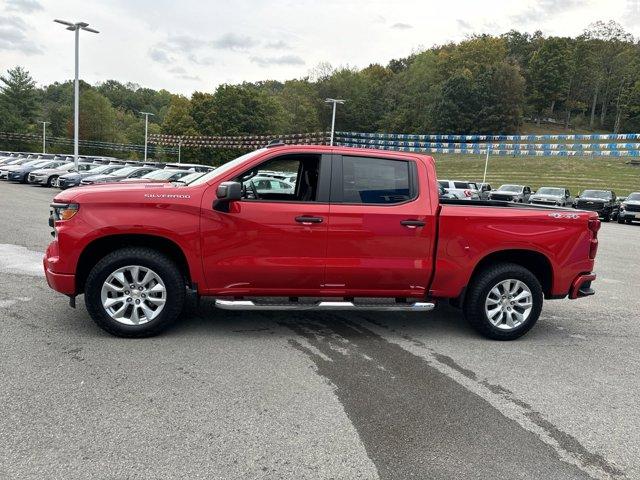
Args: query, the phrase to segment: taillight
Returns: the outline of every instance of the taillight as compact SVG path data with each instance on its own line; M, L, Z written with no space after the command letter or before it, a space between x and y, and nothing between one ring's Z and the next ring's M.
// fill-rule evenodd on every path
M472 192L469 190L464 190L464 193L465 197L470 197L472 196Z
M595 259L598 247L598 240L597 236L599 231L601 227L601 221L597 218L590 218L588 221L588 228L592 233L592 237L590 241L590 245L589 256L590 259Z

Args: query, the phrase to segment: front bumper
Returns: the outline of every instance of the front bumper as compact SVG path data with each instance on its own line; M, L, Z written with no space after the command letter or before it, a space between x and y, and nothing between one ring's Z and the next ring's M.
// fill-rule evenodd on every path
M640 212L635 212L623 210L620 210L618 214L620 219L629 220L639 220L640 222Z
M55 271L60 258L56 255L55 248L54 249L51 244L47 250L43 259L43 265L46 278L48 285L55 291L68 295L75 295L75 291L76 283L74 274L58 273Z
M23 174L17 173L13 173L13 172L8 174L8 178L7 178L9 181L20 182L23 180L24 176Z
M62 179L58 179L58 187L62 189L65 189L77 186L81 183L78 181L70 181Z
M569 299L575 299L593 295L596 293L591 287L591 283L596 280L596 274L589 274L581 274L572 282L569 294Z
M28 177L28 182L32 184L39 184L41 185L47 183L48 177L42 176L38 176L31 174Z

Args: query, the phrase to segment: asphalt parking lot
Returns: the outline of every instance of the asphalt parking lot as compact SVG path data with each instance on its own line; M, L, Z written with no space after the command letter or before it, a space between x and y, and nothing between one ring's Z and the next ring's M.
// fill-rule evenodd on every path
M640 225L605 224L601 230L594 298L547 302L538 325L519 341L503 343L482 339L468 327L457 311L443 305L431 314L389 313L246 313L215 310L211 300L190 301L181 323L167 333L153 339L125 340L108 336L90 321L80 297L77 310L69 308L67 299L49 289L41 272L40 257L50 239L47 217L54 189L0 183L0 478L26 478L387 479L531 479L640 478L640 289Z

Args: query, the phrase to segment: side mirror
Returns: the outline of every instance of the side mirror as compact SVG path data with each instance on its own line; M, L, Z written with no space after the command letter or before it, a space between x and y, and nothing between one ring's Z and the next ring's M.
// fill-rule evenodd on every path
M235 200L240 200L242 197L242 185L238 182L222 182L218 187L216 193L218 200L223 200L228 202Z
M242 197L242 185L238 182L222 182L217 188L216 192L217 200L214 201L212 209L223 212L229 212L229 205L231 201L240 200Z

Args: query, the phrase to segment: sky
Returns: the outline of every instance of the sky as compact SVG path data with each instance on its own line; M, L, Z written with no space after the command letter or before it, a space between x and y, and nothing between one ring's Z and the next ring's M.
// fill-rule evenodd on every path
M397 1L361 0L273 0L198 1L194 0L0 0L0 71L19 65L28 69L39 85L72 79L74 65L73 34L52 20L84 21L101 33L80 32L80 70L82 79L93 84L109 79L136 83L142 86L190 95L194 91L213 92L219 84L271 79L282 80L310 75L321 63L362 68L372 63L386 64L391 58L401 58L428 47L462 39L474 33L500 34L513 29L532 32L539 29L546 35L576 36L596 20L616 20L636 37L640 37L640 0L521 0L515 1L481 0L401 0Z

